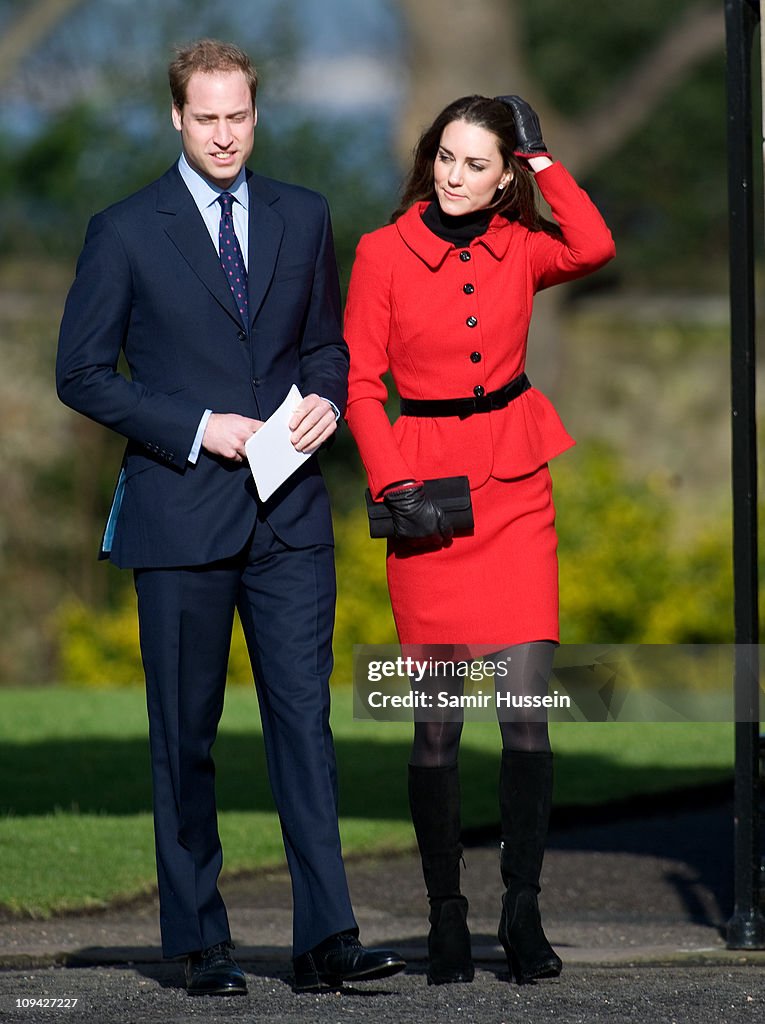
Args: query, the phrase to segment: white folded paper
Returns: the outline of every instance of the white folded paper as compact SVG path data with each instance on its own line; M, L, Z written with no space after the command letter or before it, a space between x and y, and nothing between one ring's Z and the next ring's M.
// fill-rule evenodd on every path
M302 400L302 396L297 386L293 384L283 402L256 433L249 438L244 446L260 499L264 501L310 457L309 453L297 451L290 440L291 433L288 424L295 410Z

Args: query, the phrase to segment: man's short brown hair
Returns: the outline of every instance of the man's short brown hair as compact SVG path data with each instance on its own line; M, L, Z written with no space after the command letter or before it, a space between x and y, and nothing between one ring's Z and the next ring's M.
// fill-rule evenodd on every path
M182 111L186 101L187 84L194 73L214 73L240 71L244 74L251 93L253 108L255 107L258 79L257 72L246 53L236 45L212 39L203 39L177 50L176 57L169 66L168 74L173 104L178 110Z

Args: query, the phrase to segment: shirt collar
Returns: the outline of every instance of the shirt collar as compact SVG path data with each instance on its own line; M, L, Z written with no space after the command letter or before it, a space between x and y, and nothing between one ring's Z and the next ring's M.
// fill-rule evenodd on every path
M248 212L249 206L249 191L247 186L245 168L242 168L230 188L224 189L214 185L210 182L191 166L182 152L178 162L178 169L198 208L202 211L218 201L219 196L225 192L229 192Z

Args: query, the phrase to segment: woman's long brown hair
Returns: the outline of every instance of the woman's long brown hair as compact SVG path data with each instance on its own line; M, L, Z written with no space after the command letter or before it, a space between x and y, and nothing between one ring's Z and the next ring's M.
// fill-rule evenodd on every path
M401 202L390 218L393 223L416 202L436 200L433 168L443 132L447 125L455 121L461 121L484 128L495 136L504 166L512 170L513 177L504 190L498 192L491 207L494 212L519 222L532 231L544 230L559 236L561 231L557 225L541 217L538 210L533 175L524 160L516 158L513 154L516 144L515 124L512 109L502 101L478 95L472 95L457 99L447 106L423 133L415 147L413 165L405 182Z

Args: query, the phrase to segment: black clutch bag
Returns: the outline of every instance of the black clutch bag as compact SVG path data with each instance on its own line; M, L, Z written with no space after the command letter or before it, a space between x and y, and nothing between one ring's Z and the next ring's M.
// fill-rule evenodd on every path
M455 476L423 480L426 495L432 502L441 508L455 532L472 530L474 523L468 476ZM371 538L393 537L393 522L391 513L383 501L374 501L368 488L365 495Z

